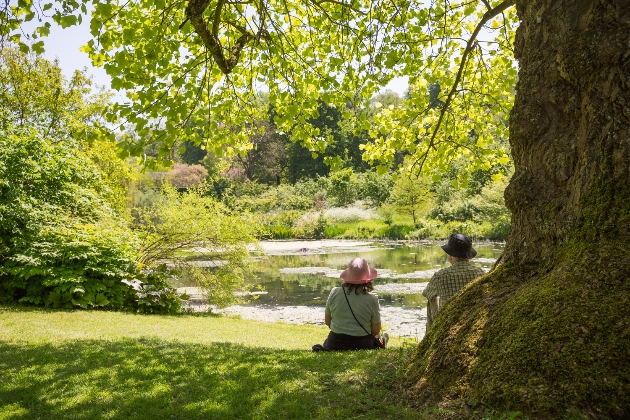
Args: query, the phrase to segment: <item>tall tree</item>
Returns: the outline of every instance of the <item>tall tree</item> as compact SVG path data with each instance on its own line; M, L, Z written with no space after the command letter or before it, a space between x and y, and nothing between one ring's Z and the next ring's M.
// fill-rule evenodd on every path
M520 64L516 101L510 117L510 139L516 171L504 195L512 216L512 226L501 264L493 273L480 279L447 304L428 336L424 339L408 372L414 394L421 400L441 400L448 396L463 395L502 407L523 407L533 413L546 413L545 417L558 418L574 407L590 418L625 418L630 412L628 385L630 378L630 338L628 331L630 316L630 257L626 249L630 238L630 116L628 105L630 101L630 4L626 1L574 1L530 0L516 2L520 23L514 53Z
M84 73L76 71L70 79L64 78L57 62L50 62L34 54L23 53L18 48L0 46L0 129L5 129L9 126L16 128L28 127L36 130L40 136L60 140L72 137L86 139L94 130L96 125L105 123L104 115L106 106L112 94L103 90L95 90L92 82Z

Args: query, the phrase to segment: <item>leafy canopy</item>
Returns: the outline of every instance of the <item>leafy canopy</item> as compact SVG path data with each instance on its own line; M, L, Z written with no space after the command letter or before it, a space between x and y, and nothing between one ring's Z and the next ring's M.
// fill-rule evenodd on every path
M112 79L112 88L125 90L133 103L115 107L108 120L133 124L141 139L148 136L172 144L178 134L204 144L218 156L226 151L247 151L252 121L264 119L254 100L256 90L267 89L278 129L303 144L314 153L320 153L335 140L308 122L318 116L318 100L338 108L353 125L356 133L368 132L363 158L385 172L396 151L404 151L412 157L412 170L439 177L453 159L466 157L473 168L489 169L509 161L508 150L496 143L507 136L507 118L513 99L516 71L511 52L517 19L512 0L443 1L377 0L318 1L274 0L231 2L224 0L140 0L125 2L109 0L94 2L90 28L94 38L83 48L97 66L103 66ZM0 35L25 45L17 30L22 22L34 19L39 11L50 10L54 21L65 27L79 22L88 2L69 0L45 4L40 9L27 0L18 0L18 6L5 6L0 17L7 22ZM370 98L394 76L409 76L410 88L406 107L386 107L372 121L367 114ZM142 146L128 143L127 151L140 154ZM47 33L46 22L34 34L39 37ZM441 87L434 95L427 95L427 87ZM326 162L336 167L341 159L329 158ZM43 49L38 37L32 48Z

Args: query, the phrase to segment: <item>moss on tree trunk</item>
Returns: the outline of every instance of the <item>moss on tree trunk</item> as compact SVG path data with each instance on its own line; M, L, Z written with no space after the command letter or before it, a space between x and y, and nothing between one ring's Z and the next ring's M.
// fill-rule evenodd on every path
M510 118L510 138L516 170L504 197L512 213L512 226L501 266L468 287L444 307L432 329L421 344L408 372L409 386L416 400L433 402L466 397L486 402L498 408L523 410L537 418L555 418L571 409L577 409L591 418L629 418L630 412L630 7L629 0L536 0L516 2L521 24L517 34L515 55L520 64L516 101Z

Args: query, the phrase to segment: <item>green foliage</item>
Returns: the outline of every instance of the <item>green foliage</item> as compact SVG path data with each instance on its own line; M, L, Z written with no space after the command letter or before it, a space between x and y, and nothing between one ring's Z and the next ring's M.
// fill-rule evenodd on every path
M278 3L266 1L249 5L205 2L195 5L173 1L117 3L111 0L95 2L90 27L93 38L82 48L97 66L103 66L112 79L112 88L126 90L132 105L120 105L107 117L113 122L121 118L133 125L141 140L151 134L170 150L177 138L184 138L221 156L247 153L258 129L252 121L267 121L268 111L261 109L255 87L264 84L276 131L305 146L300 149L337 168L344 159L355 169L366 162L376 163L382 172L404 154L416 163L413 170L429 176L441 176L455 159L464 159L470 169L504 171L510 149L504 145L508 130L507 120L513 101L516 70L512 52L515 28L519 21L513 3L453 2L358 1L349 6L339 3L330 4L324 14L317 3ZM3 22L0 38L16 43L21 50L44 51L42 38L50 32L50 23L32 2L22 2L18 8L6 6L0 16ZM88 10L85 2L63 1L46 4L56 24L66 27L79 23ZM386 93L375 99L382 105L374 116L369 105L379 88L396 76L409 77L410 87L404 103ZM24 42L21 24L36 18L44 19L34 29L32 47ZM327 167L323 166L289 178L292 182L304 176L325 175ZM133 154L143 153L135 139L125 139L124 148ZM330 131L342 121L349 136ZM361 141L364 160L357 160L356 146ZM299 170L302 159L295 159L294 169ZM464 183L473 171L462 174ZM484 36L477 37L482 27Z
M388 201L394 182L390 174L380 175L374 171L368 171L366 172L356 174L356 184L359 190L359 194L361 198L373 206L378 207Z
M329 187L327 191L327 195L334 205L342 207L353 203L358 198L357 187L353 179L353 171L349 168L344 169L332 172L329 177Z
M346 229L342 226L341 226L334 224L327 224L325 231L325 237L328 238L336 238L341 236L345 233Z
M295 237L294 235L293 228L282 225L271 225L265 227L268 231L268 235L273 239L291 239Z
M383 224L376 220L368 220L366 221L362 221L357 224L356 229L356 234L358 238L372 238L379 237L383 227Z
M161 199L153 207L142 209L140 213L142 242L139 251L139 262L149 267L157 266L167 261L174 265L170 272L187 283L196 284L204 289L211 303L223 306L241 301L233 292L244 287L243 276L249 256L247 245L255 242L255 236L261 233L255 219L245 214L233 214L226 206L207 195L207 189L199 188L191 188L185 193L178 193L174 188L167 185L163 187ZM204 260L205 269L197 265L196 260Z
M89 308L100 307L149 311L176 311L179 307L179 299L162 279L139 272L136 262L137 258L138 239L106 199L112 195L97 165L81 152L79 143L70 141L56 142L33 133L19 130L0 140L0 217L3 222L0 228L0 290L3 300L65 308L74 307ZM152 293L161 293L160 302L141 302L141 296L125 281L134 281L154 289Z
M473 219L476 221L485 221L497 223L509 224L510 220L510 214L505 205L504 198L504 192L507 185L507 178L497 182L492 182L485 185L481 190L480 194L473 196L470 200L470 205L473 210Z
M325 194L327 183L326 178L319 178L315 180L303 180L293 185L289 184L283 184L276 186L268 187L255 183L250 184L259 186L256 188L252 188L252 195L244 196L239 200L235 201L232 205L239 208L253 211L270 212L277 210L300 210L305 211L315 207L316 202L321 202L322 198L321 193Z
M123 216L126 214L126 210L128 203L129 186L133 183L133 179L137 176L134 172L134 168L129 164L117 156L117 148L115 143L108 140L96 139L91 142L86 144L82 144L81 148L85 151L85 155L95 164L100 174L101 180L105 187L100 195L111 205L118 215Z
M381 236L393 239L406 239L410 232L414 231L416 228L415 224L405 224L393 223L388 225L384 231Z
M295 223L293 231L296 237L306 239L320 239L326 237L326 232L327 222L323 211L318 212L311 212L303 214Z
M397 210L403 213L408 214L412 217L414 225L427 209L428 210L431 203L432 194L425 179L411 176L407 173L403 173L398 179L394 185L390 197Z
M77 71L69 81L62 74L59 66L35 55L26 54L14 48L4 47L0 43L0 128L4 130L10 127L34 130L39 136L54 138L58 140L72 137L79 139L96 138L100 132L99 127L105 122L104 115L111 94L104 91L93 92L93 82L84 74Z
M189 141L184 141L182 145L184 148L184 152L181 154L182 162L189 165L193 165L201 163L205 158L207 154L206 150L205 150L198 146L194 143Z

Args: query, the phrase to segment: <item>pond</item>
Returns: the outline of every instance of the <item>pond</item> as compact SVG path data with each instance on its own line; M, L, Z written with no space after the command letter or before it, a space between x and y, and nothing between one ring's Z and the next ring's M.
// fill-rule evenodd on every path
M339 277L342 270L346 268L350 260L356 257L365 258L378 272L374 290L379 297L384 328L391 336L422 338L425 332L426 318L426 300L421 294L430 278L436 271L449 265L446 255L440 247L442 243L428 242L403 243L399 242L375 242L336 240L316 241L269 241L259 243L266 255L257 257L249 283L253 291L257 284L262 290L253 295L257 298L247 304L231 306L223 309L212 308L213 312L239 316L243 318L271 322L323 325L325 303L332 288L341 284ZM503 250L503 244L486 242L473 244L478 253L473 263L489 271ZM198 302L191 305L194 310L207 310L208 306ZM193 296L199 293L192 288L182 288L181 291Z
M373 242L331 241L290 241L285 242L263 242L261 245L268 255L254 266L255 279L250 279L250 283L261 285L264 291L251 305L262 305L285 306L289 305L324 306L329 293L332 288L341 284L339 275L353 257L364 257L378 272L378 278L374 281L375 291L378 295L382 306L392 306L404 308L421 308L426 306L426 300L421 294L432 275L438 270L450 265L440 243L428 242L403 243L397 242L385 243ZM485 269L489 270L503 250L503 244L491 243L474 244L478 254L472 263Z

